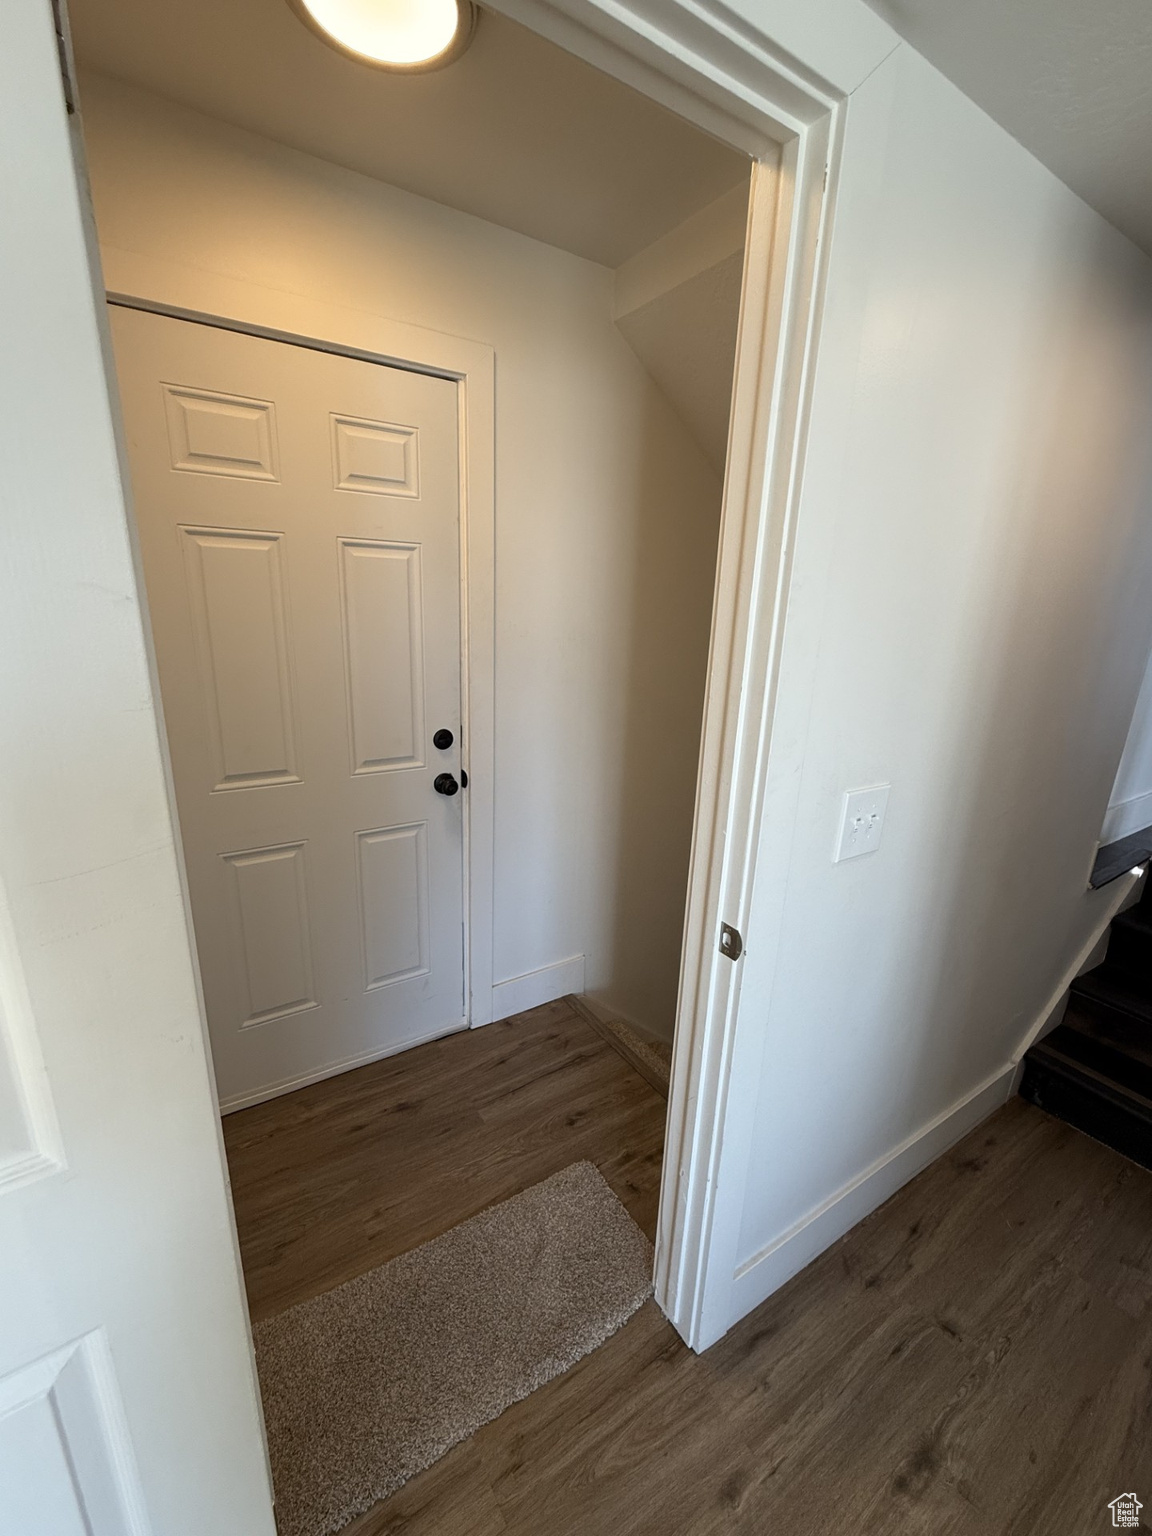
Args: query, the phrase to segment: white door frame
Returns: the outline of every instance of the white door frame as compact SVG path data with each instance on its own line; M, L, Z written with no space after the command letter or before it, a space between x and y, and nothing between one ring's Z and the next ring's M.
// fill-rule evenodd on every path
M494 354L491 346L366 313L333 306L160 260L107 249L104 262L112 269L107 298L112 303L278 341L446 378L457 385L460 479L461 645L462 766L468 775L468 789L463 793L464 963L467 1018L473 1027L493 1020L494 700L495 615ZM348 1068L344 1062L307 1080L311 1082Z
M721 921L746 933L766 782L829 247L849 93L898 45L887 27L846 10L843 30L813 27L798 0L764 0L759 26L715 0L491 0L495 7L771 167L753 171L747 242L656 1253L656 1298L681 1335L695 1350L707 1347L730 1324L747 1156L747 1096L735 1094L731 1074L742 970L717 949ZM116 300L458 379L462 390L462 458L466 486L465 617L469 757L475 774L467 836L472 1021L492 1018L493 516L493 355L485 346L123 252L113 252Z
M758 160L753 173L713 618L656 1247L655 1298L686 1342L699 1351L731 1326L748 1155L749 1099L731 1080L743 963L722 956L718 946L722 921L746 935L767 776L834 204L842 156L849 93L898 45L890 32L846 13L844 31L833 35L824 16L813 31L802 0L759 0L759 26L717 0L492 0L496 7L642 91ZM819 54L831 78L821 78L778 42L776 34L786 35L806 61ZM766 174L759 162L778 164L778 174Z

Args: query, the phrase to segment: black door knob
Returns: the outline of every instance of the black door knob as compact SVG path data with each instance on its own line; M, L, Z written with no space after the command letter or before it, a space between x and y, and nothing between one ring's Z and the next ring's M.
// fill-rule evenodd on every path
M441 728L436 731L432 739L435 747L440 750L446 750L453 745L454 737L452 731L445 728Z
M433 786L436 792L442 795L449 796L455 795L458 791L459 785L455 777L450 773L445 772L436 776Z

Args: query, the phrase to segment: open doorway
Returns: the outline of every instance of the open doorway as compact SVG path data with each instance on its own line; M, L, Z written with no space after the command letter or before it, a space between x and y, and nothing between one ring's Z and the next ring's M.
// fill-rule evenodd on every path
M74 17L89 157L118 349L134 352L129 457L155 456L137 495L147 577L167 594L152 612L186 844L205 804L232 822L257 804L302 802L325 769L295 765L305 736L332 747L331 783L365 790L464 771L469 783L450 807L457 838L423 886L428 913L384 954L366 891L383 900L385 862L416 886L427 849L361 845L358 876L344 848L342 933L361 928L361 952L328 968L362 972L383 1006L429 969L425 928L438 929L455 984L412 1028L337 1030L311 995L327 895L306 897L318 838L289 817L272 829L225 826L195 838L213 856L188 865L199 929L218 917L231 992L208 991L223 1108L232 1109L432 1036L577 992L654 1038L672 1038L747 207L749 160L501 16L487 17L465 59L425 80L379 75L330 52L277 7L179 13L184 36L156 9L84 0ZM372 385L369 358L428 393L410 371L441 376L458 431L441 430L445 528L459 526L464 605L454 611L449 551L437 601L386 636L364 627L366 594L405 562L355 554L357 538L412 545L414 527L386 529L377 512L422 509L418 460L433 465L433 435L406 428L403 407L338 407L340 376ZM312 519L345 540L318 632L298 640L320 551L289 563L290 548L177 534L216 526L220 506L240 532L293 493L307 502L311 474L327 508ZM333 377L313 468L287 466L302 429L260 393L263 368ZM236 120L348 159L369 136L362 121L351 145L332 145L330 124L354 87L372 113L387 182L237 129ZM339 363L274 343L265 300L287 289L309 299L313 312L290 339L361 355ZM236 1033L314 1041L231 1071ZM557 146L514 156L544 92ZM299 649L315 656L320 631L332 642L314 701L301 696ZM289 132L282 119L293 78L315 117L314 130ZM444 635L441 700L428 701L428 636ZM253 106L244 47L259 50L267 109ZM373 828L420 822L412 808L354 814ZM339 509L367 510L363 529L339 531ZM220 386L166 384L187 374ZM524 98L519 117L495 105ZM264 925L258 907L289 915Z
M748 207L750 159L505 18L486 15L470 53L433 80L379 76L327 50L283 7L185 9L82 0L73 14L83 110L140 541L216 1070L254 1317L323 1293L582 1157L594 1161L651 1238L655 1235L667 1076L676 1008Z

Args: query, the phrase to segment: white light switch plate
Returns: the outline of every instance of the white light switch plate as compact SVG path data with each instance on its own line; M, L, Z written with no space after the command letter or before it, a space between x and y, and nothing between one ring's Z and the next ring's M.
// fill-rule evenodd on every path
M835 862L873 851L879 846L890 788L887 783L869 788L845 792L842 819L834 857Z

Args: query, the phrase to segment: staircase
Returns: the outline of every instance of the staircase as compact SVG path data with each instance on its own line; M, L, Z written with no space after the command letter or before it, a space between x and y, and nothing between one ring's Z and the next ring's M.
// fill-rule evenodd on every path
M1152 1169L1152 879L1148 880L1139 904L1113 919L1106 961L1075 980L1063 1023L1028 1050L1020 1092L1025 1099L1147 1167Z

